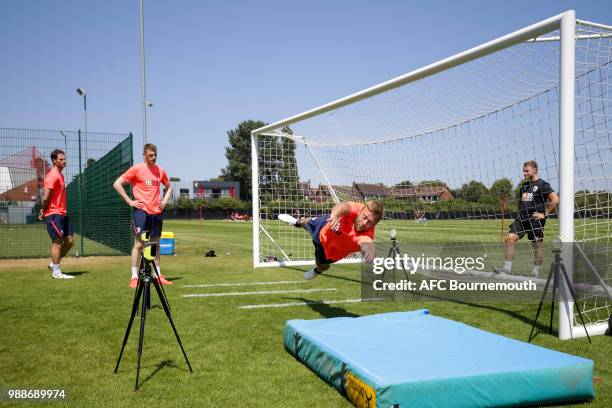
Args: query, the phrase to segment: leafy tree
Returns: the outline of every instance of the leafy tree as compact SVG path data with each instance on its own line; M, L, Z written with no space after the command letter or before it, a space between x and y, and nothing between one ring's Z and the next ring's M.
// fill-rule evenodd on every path
M462 186L458 191L458 197L466 201L473 202L482 202L482 199L487 197L489 195L489 191L483 183L473 180L468 183L462 185Z
M401 182L394 185L394 187L398 188L407 187L412 187L414 184L409 180L405 180Z
M507 178L503 178L495 181L491 186L490 191L492 196L500 198L505 194L508 199L512 198L514 187L511 180Z
M425 180L418 183L419 188L420 187L446 187L446 183L440 180Z
M176 207L178 208L187 209L191 209L195 208L195 204L194 201L188 198L184 197L180 197L177 201L176 203Z
M246 120L239 123L236 128L227 132L230 146L226 147L226 157L228 161L228 165L222 169L220 179L228 181L236 181L240 182L241 190L240 198L250 200L252 195L251 192L251 131L266 125L263 121Z

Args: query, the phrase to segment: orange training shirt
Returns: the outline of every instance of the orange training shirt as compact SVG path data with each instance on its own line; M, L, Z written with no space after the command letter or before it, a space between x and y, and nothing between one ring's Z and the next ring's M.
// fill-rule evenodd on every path
M160 201L160 185L166 186L169 182L167 174L165 170L158 165L149 166L145 163L141 163L131 167L121 176L124 181L131 183L134 199L141 201L144 205L143 210L149 214L159 214L162 212L159 207Z
M44 182L44 188L51 190L50 202L46 210L43 215L46 217L55 214L65 216L67 212L66 209L66 193L64 176L55 166L45 175Z
M322 246L325 252L326 258L333 261L337 261L344 258L354 252L360 251L360 244L364 242L372 242L374 238L374 228L363 232L357 232L354 225L355 219L364 206L364 204L356 203L350 203L350 213L339 217L340 227L340 234L331 230L329 222L321 230L319 237Z

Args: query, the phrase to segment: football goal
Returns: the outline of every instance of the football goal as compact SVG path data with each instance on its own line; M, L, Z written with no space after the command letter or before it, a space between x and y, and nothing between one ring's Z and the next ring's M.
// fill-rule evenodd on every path
M580 249L564 258L571 278L600 289L579 291L577 301L584 313L590 335L605 332L612 307L609 297L612 280L612 224L610 218L612 186L612 26L577 20L574 11L568 11L393 79L253 131L252 136L253 230L253 262L256 267L308 265L313 263L313 248L308 233L277 221L278 214L287 213L296 217L328 214L335 203L347 201L383 200L386 215L376 229L376 242L388 242L393 229L403 252L423 253L436 246L458 253L469 253L472 243L486 249L488 271L504 264L505 248L503 241L517 214L523 163L530 160L537 161L539 177L549 183L560 199L556 211L546 219L544 247L552 249L553 238ZM574 315L574 306L562 284L559 308L559 337L567 338L585 335ZM527 236L517 244L511 274L531 277L534 252ZM582 255L589 267L573 272ZM547 251L542 273L545 279L551 260ZM341 262L361 262L358 254Z

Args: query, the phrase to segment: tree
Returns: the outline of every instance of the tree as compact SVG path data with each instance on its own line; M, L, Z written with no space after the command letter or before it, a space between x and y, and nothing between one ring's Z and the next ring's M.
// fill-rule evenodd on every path
M405 180L401 182L394 185L394 187L399 188L412 187L414 184L409 180Z
M473 180L468 183L462 185L462 186L458 191L458 197L466 201L473 202L478 202L485 198L489 195L489 191L483 183Z
M294 140L282 136L278 142L282 153L281 161L278 164L278 190L281 197L290 197L298 193L299 187L299 179L296 158L296 145ZM292 135L293 133L291 129L286 125L282 130L283 133Z
M425 180L418 183L419 188L420 187L446 187L446 183L440 180Z
M239 123L236 128L227 132L230 146L226 147L226 151L225 155L228 161L228 166L221 170L221 179L228 181L236 181L240 182L241 190L240 199L251 200L252 196L251 189L251 131L266 125L263 121L246 120Z
M491 186L490 191L491 199L495 202L501 202L502 197L506 197L507 202L514 201L514 187L511 180L507 178L503 178L495 181Z

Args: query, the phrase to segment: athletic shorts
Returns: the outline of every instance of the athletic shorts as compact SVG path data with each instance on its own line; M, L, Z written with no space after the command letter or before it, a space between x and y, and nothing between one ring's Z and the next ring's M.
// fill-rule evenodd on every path
M329 218L329 216L327 215L316 217L311 219L304 227L310 233L315 249L315 259L317 264L331 264L335 262L326 258L324 250L320 242L319 236L322 228L326 225Z
M135 236L138 236L144 232L149 232L149 238L153 238L161 236L163 222L163 214L149 214L143 210L139 209L135 209L133 219L133 228Z
M529 240L534 241L537 239L541 241L544 237L544 233L545 219L543 220L516 220L511 224L509 228L509 232L517 235L521 239L526 233Z
M57 214L53 214L45 218L45 222L47 225L47 230L49 235L52 240L58 239L62 239L65 237L73 235L73 230L70 222L68 217L61 215Z

